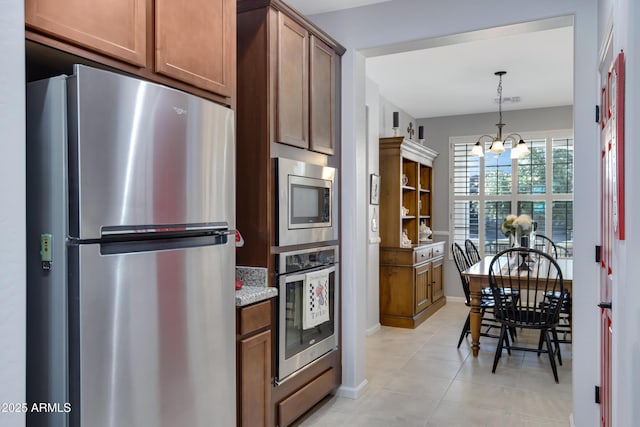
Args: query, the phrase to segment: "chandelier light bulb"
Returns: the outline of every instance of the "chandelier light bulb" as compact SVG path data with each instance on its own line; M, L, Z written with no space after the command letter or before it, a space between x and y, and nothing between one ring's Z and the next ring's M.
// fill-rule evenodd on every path
M502 140L498 139L494 140L489 149L489 152L496 154L501 154L505 152L505 150L504 145Z
M522 156L530 154L530 151L524 140L520 139L520 140L517 145L518 151L519 149L520 156Z
M480 141L479 141L475 143L470 152L471 157L472 156L479 157L484 157L484 154L482 145Z

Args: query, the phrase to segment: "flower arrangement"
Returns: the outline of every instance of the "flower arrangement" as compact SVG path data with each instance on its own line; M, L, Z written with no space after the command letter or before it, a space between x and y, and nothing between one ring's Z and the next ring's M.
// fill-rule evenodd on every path
M515 235L517 229L520 233L530 232L533 228L534 232L537 227L537 223L533 221L529 215L523 214L518 216L511 214L506 217L501 226L501 230L504 235L508 237Z
M516 215L511 214L506 217L501 226L501 230L503 234L507 237L513 236L515 232L515 228L513 224L517 217Z
M527 232L531 231L535 224L530 216L526 215L527 214L523 214L514 219L513 223L514 227L518 228L522 232Z

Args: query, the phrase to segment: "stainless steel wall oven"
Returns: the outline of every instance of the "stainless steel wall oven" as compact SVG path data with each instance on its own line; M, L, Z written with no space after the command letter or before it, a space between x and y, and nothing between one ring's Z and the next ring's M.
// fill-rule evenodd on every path
M276 351L276 380L279 384L303 367L336 348L338 344L339 277L338 246L327 246L309 249L279 254L277 282L278 286L278 313L277 317L278 327ZM309 306L309 301L327 305L328 311L323 319L317 319L317 324L308 318L315 314Z

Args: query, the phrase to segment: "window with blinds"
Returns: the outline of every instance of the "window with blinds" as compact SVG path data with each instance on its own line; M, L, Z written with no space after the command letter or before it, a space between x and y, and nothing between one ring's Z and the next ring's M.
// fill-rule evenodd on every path
M506 152L498 156L487 152L490 144L485 145L485 158L475 157L468 155L478 137L450 137L450 233L452 241L463 245L466 239L471 239L479 249L482 256L494 254L508 247L508 238L501 232L501 224L508 214L528 214L538 224L537 232L551 238L559 247L559 256L571 257L573 252L573 139L570 131L557 132L542 132L524 136L530 151L529 155L516 160L510 159L510 145L505 143Z

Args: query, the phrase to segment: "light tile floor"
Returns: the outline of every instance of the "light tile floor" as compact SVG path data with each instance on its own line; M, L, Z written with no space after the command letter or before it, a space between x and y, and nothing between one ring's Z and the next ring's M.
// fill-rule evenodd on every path
M561 344L563 366L558 366L560 384L555 383L547 355L538 356L534 353L515 351L509 357L505 351L494 375L491 371L497 339L482 337L478 359L472 357L470 335L457 350L456 344L469 308L462 303L449 301L445 306L415 330L385 327L367 339L366 355L368 388L358 400L330 396L296 423L296 427L325 427L350 426L383 427L490 426L507 425L530 426L568 426L572 407L572 393L571 376L572 365L571 344ZM538 334L529 335L520 330L517 341L537 344Z

